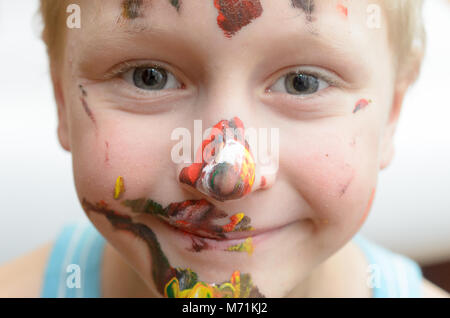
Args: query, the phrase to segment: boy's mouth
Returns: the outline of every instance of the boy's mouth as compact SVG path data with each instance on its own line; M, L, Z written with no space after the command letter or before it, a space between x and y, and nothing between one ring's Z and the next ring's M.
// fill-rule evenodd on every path
M252 246L274 235L295 222L287 222L266 227L262 226L256 229L251 225L251 219L243 213L238 213L231 215L218 208L213 204L205 199L176 202L170 204L164 208L159 204L151 200L137 199L139 200L127 200L123 202L123 205L130 207L133 211L139 213L137 217L142 223L150 225L156 218L162 224L165 229L185 242L192 242L192 250L199 251L205 249L216 249L227 250L238 244L240 249L247 250L248 245Z
M229 251L234 249L235 251L246 252L252 254L254 247L269 239L282 231L294 223L288 223L280 226L242 231L232 232L221 235L212 235L208 232L193 228L186 229L181 226L174 225L163 219L159 219L172 237L178 237L183 242L187 243L188 245L192 244L192 246L189 250L197 252L204 250L210 250Z

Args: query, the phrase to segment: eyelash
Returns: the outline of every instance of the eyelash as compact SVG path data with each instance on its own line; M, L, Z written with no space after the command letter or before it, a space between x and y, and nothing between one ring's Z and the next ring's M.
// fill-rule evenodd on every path
M143 67L155 67L164 68L165 70L165 66L161 64L157 63L149 63L129 62L123 62L123 63L109 71L105 74L104 78L107 79L112 79L112 78L120 76L124 74L130 70L134 68Z
M298 98L305 99L310 98L314 96L320 96L323 94L322 90L325 90L331 87L338 87L343 84L337 79L336 80L336 76L331 76L323 72L315 71L310 68L306 67L307 68L298 68L285 71L282 75L277 77L276 81L271 84L265 91L268 93L280 93L270 89L281 79L293 73L297 73L316 77L317 79L325 81L329 85L327 88L323 89L311 94L304 95L300 95L290 94L286 92L282 94L288 95L292 98ZM150 67L161 68L172 74L176 80L180 82L180 88L184 88L185 86L183 82L178 80L177 76L174 75L164 64L156 62L149 63L135 62L130 62L126 61L106 73L104 77L106 79L110 79L122 76L134 68Z

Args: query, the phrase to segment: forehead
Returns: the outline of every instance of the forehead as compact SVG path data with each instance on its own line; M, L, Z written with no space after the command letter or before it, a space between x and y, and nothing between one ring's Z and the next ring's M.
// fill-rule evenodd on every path
M73 44L69 52L81 53L102 54L102 59L125 50L129 56L131 48L135 57L144 57L152 49L152 54L158 50L168 56L172 53L178 61L180 52L193 53L202 61L209 57L234 60L228 52L235 52L241 55L253 55L254 64L272 58L282 64L283 55L290 53L310 58L313 63L319 58L340 59L338 63L352 55L354 63L375 57L388 47L385 21L381 19L381 29L371 29L367 27L367 17L368 0L233 0L208 0L204 1L190 0L81 0L82 28L78 31L69 31L69 42Z
M349 0L223 0L208 0L204 1L188 0L111 0L107 1L97 0L82 0L82 9L84 18L83 22L89 31L126 31L124 32L169 29L179 28L179 32L197 30L221 30L225 37L231 38L243 32L248 34L259 29L267 32L267 27L274 28L282 22L282 26L308 31L320 35L320 28L324 33L333 29L340 29L351 26L352 30L367 29L365 22L367 15L368 1L364 0L353 1ZM334 28L324 28L331 20Z

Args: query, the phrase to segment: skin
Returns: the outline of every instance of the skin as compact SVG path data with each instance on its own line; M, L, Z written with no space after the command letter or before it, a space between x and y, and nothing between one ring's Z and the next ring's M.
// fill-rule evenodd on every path
M404 94L413 78L397 78L387 36L387 25L375 32L365 28L364 19L368 1L355 1L348 4L350 14L346 20L336 9L337 1L315 2L312 13L286 2L262 1L263 14L228 38L217 23L217 7L183 0L181 12L175 11L170 2L161 0L140 8L140 17L117 23L117 17L123 13L120 1L82 1L83 28L68 32L62 69L52 72L59 117L58 134L62 147L72 153L76 190L88 217L108 241L104 258L102 294L108 297L162 297L161 285L171 274L165 271L156 280L152 272L161 272L169 266L194 269L201 281L215 283L227 281L235 270L248 273L259 292L268 297L372 296L366 285L367 263L361 253L349 240L359 230L369 213L379 171L388 165L393 155L392 139ZM194 119L202 119L204 127L237 116L249 127L280 127L280 161L276 179L239 200L217 202L191 187L183 187L178 180L179 167L170 160L172 130L178 127L193 129ZM163 206L192 199L208 199L230 216L243 210L255 229L283 226L253 247L252 255L221 250L195 252L189 249L191 243L179 239L155 217L135 213L121 202L137 198L151 198ZM143 91L119 76L106 78L114 66L131 61L160 62L184 85L157 92ZM273 89L277 80L298 67L307 67L333 79L330 86L314 94L301 97ZM160 249L155 248L129 228L132 223L143 224L156 236ZM123 177L126 190L118 201L113 199L117 176ZM96 213L95 204L102 201L119 216L109 219L105 213ZM95 118L96 126L80 101L80 84L86 91L88 106ZM352 112L361 98L373 101L362 111ZM163 268L158 268L156 256L161 250L167 260ZM111 219L126 220L121 230ZM114 277L124 277L119 288ZM306 24L313 24L315 33L310 32ZM159 31L153 32L144 28L151 25Z
M61 106L60 139L63 147L72 152L76 187L79 198L94 203L104 199L113 210L127 217L133 213L111 199L111 188L119 175L124 177L128 199L144 197L153 199L165 206L178 201L203 198L201 193L180 186L177 181L176 166L170 159L170 132L177 127L192 127L193 119L202 119L205 125L211 127L220 120L238 116L248 127L280 127L280 164L276 182L237 201L216 204L230 215L243 210L256 229L274 226L285 226L256 247L251 258L244 253L230 253L220 251L193 253L188 251L154 218L146 218L145 223L155 234L166 256L174 266L193 269L204 282L225 282L235 269L251 274L261 293L270 297L302 294L313 270L346 244L359 228L376 182L378 170L390 161L390 139L399 106L391 103L397 85L386 32L369 32L358 17L363 17L367 3L353 3L350 8L355 17L343 22L334 4L314 3L315 35L307 31L304 8L293 7L289 0L277 8L269 1L261 2L265 13L229 38L222 33L215 20L217 7L183 2L183 14L178 14L167 1L153 1L150 6L140 7L142 18L128 19L124 24L115 24L116 17L120 13L120 3L102 4L102 14L93 20L98 4L81 3L87 21L79 32L68 32L66 52L69 63L64 64L61 79L65 104ZM150 270L152 261L143 240L135 240L130 232L116 231L104 216L87 211L89 219L140 275L149 287L150 294L162 295ZM136 61L160 61L185 85L184 89L171 88L156 93L140 90L118 76L104 80L105 75L115 64ZM335 84L312 95L300 97L273 90L273 84L290 69L306 66L333 77ZM78 99L73 98L80 83L89 96L89 106L97 123L97 129L90 121ZM353 113L353 106L362 97L375 101L363 112ZM105 168L103 143L109 141L109 166ZM161 32L156 34L142 28L149 22ZM210 22L202 22L194 16L210 17ZM153 48L146 43L158 42ZM238 57L228 52L241 52ZM357 143L349 146L354 137ZM215 43L214 49L207 43Z

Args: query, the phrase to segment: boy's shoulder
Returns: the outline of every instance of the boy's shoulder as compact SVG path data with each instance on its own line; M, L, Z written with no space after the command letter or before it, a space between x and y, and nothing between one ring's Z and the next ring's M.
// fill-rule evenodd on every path
M351 244L356 252L363 261L364 267L367 269L369 265L377 264L382 266L382 274L391 278L383 280L383 289L392 289L392 284L399 284L399 278L394 279L394 275L402 276L403 282L401 285L405 286L405 281L411 279L412 281L406 282L406 287L412 282L411 288L421 290L417 295L414 292L407 297L442 298L449 298L450 294L425 278L418 263L404 255L396 253L382 246L367 239L360 235L354 237L354 239ZM390 296L384 292L378 295L378 297L404 297L406 290L401 291L397 290L398 296L394 293Z
M450 294L428 280L424 278L423 281L423 297L426 298L450 298Z
M44 244L34 250L0 266L0 298L19 297L40 297L45 270L54 242L52 241Z

